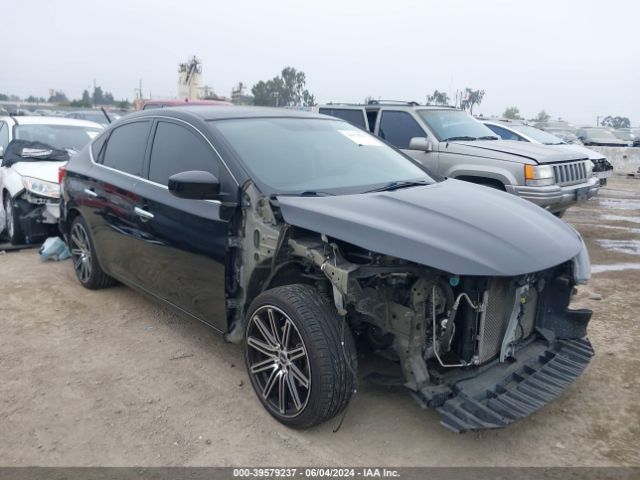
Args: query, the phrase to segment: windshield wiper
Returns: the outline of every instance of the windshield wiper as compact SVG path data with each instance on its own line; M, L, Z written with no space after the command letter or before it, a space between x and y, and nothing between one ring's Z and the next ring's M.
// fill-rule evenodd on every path
M388 191L392 191L403 188L407 188L416 186L420 186L428 184L428 181L424 180L408 180L406 181L396 181L390 182L381 187L380 187L366 191L362 193L367 193Z
M271 197L275 199L276 197L281 196L288 196L311 197L318 197L331 196L335 196L335 194L327 192L307 190L307 191L292 193L294 192L280 193L274 193Z
M478 139L476 137L468 136L454 136L443 139L442 141L447 142L460 140L473 141Z
M485 136L482 136L477 138L476 140L499 140L500 138L500 137L493 135L489 135Z

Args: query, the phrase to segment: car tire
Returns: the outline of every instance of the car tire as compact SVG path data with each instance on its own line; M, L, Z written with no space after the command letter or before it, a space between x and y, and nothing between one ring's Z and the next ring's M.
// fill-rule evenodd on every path
M341 318L330 301L308 285L294 284L271 289L258 295L248 310L245 338L245 362L252 385L259 399L268 412L281 423L292 428L306 429L329 420L345 408L354 392L357 378L357 358L353 337L345 319Z
M71 225L68 241L74 268L77 278L84 287L93 290L105 288L114 285L116 282L113 278L104 273L99 263L89 229L85 221L81 216L77 216L73 221Z
M9 193L5 193L3 205L6 217L6 226L5 224L6 235L10 243L14 245L19 245L24 244L25 239L20 220L18 209Z

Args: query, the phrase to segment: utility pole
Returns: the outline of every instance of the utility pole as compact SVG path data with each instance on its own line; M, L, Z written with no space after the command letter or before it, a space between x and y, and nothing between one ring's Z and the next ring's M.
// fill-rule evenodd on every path
M96 80L94 77L93 82L93 96L92 94L93 102L93 107L96 108Z

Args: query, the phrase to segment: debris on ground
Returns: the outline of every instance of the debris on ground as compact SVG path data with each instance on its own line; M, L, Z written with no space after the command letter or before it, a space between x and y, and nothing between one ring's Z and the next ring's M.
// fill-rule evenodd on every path
M60 237L48 237L42 245L39 250L40 259L43 261L51 260L56 261L64 260L70 258L71 254L67 245Z

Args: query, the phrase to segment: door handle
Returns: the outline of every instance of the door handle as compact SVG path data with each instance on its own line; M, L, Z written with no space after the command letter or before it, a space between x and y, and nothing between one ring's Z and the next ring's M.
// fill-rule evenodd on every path
M98 197L99 195L93 189L85 188L83 192L89 196L94 197Z
M134 213L139 217L140 217L141 221L145 222L154 218L154 214L142 208L136 207L134 207Z

